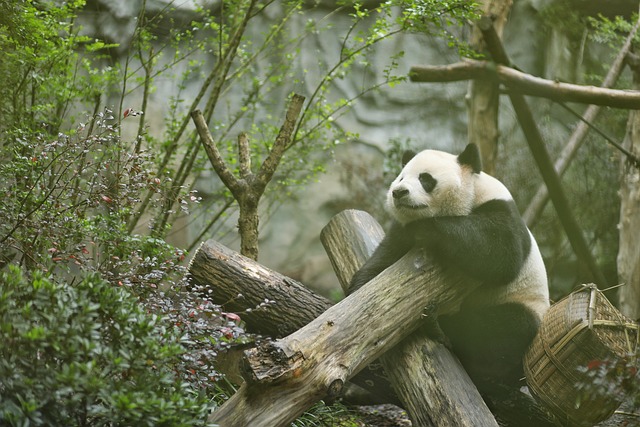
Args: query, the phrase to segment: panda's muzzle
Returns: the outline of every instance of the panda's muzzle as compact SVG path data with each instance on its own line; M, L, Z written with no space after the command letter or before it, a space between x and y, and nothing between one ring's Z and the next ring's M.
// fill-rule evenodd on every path
M392 191L393 202L395 207L398 209L413 209L411 210L421 209L425 207L423 204L416 204L412 203L409 197L409 190L401 188L400 189L396 189Z
M392 196L395 201L397 202L409 194L409 190L407 189L394 189L392 192Z

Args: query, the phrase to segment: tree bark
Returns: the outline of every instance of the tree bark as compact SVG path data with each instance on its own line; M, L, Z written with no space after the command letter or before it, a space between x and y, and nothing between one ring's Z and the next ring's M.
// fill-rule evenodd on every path
M332 304L329 300L315 293L300 283L265 267L250 259L229 249L214 240L208 240L197 249L189 267L191 283L194 288L203 288L197 292L205 292L208 298L223 306L225 310L238 313L250 331L276 338L288 335L303 327L328 309Z
M425 330L419 329L413 334L404 340L396 347L383 355L380 359L386 373L415 426L427 427L448 426L454 427L497 426L496 422L468 375L457 359L443 344L432 339ZM350 279L372 253L384 236L382 229L370 215L363 211L348 210L336 215L322 231L321 240L331 260L343 290L347 290Z
M462 299L478 285L438 269L418 250L414 250L357 291L329 309L306 326L285 338L245 352L245 384L224 404L211 415L210 420L224 426L286 426L314 403L322 398L336 396L346 381L366 366L412 333L423 322L423 307L431 307L430 314L443 314L457 310Z
M306 325L319 316L332 305L331 301L315 293L300 283L277 272L271 270L246 257L231 250L212 239L203 243L196 251L189 267L191 290L203 293L213 301L223 306L226 311L239 313L248 331L270 337L279 338L289 335ZM400 404L386 377L381 374L382 368L379 364L373 364L359 372L351 381L369 392L375 402ZM381 237L376 240L375 233L372 232L371 244L375 248ZM353 227L365 238L366 231ZM384 234L378 224L379 233Z
M485 76L470 81L468 96L468 142L476 144L480 149L484 171L492 175L495 175L495 165L498 152L498 145L499 129L498 125L499 109L499 84L495 76ZM501 37L512 4L512 0L485 0L480 2L483 15L492 16L497 35ZM485 51L486 47L480 30L474 26L470 38L470 46L478 51Z
M520 95L528 95L547 98L560 102L571 102L591 104L626 109L640 109L640 91L609 89L586 85L579 85L548 80L527 74L505 65L467 59L459 63L443 66L412 66L409 75L412 82L446 82L482 78L488 75L493 75L510 89L510 92L516 92Z
M286 148L292 144L291 138L305 98L295 93L291 99L285 115L284 122L269 153L256 174L251 173L251 165L248 140L246 134L241 133L238 138L239 178L236 177L224 161L207 126L204 116L200 110L194 110L191 115L210 162L215 171L223 183L231 192L239 206L239 219L238 226L241 239L241 253L254 260L258 260L258 227L259 223L258 208L260 199L278 167Z
M623 284L619 292L619 304L621 312L633 319L640 320L640 240L637 236L640 236L640 172L637 165L632 165L626 157L622 156L621 162L620 189L621 206L619 228L619 249L617 260L619 282ZM636 155L640 155L640 111L630 111L628 120L627 129L623 145L626 149ZM632 67L635 88L640 88L640 63Z

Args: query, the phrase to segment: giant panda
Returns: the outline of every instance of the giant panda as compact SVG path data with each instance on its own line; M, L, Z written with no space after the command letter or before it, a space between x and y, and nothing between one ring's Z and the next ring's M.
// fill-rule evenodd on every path
M438 318L440 330L485 399L495 399L518 388L523 375L522 358L537 331L542 318L549 305L549 297L546 271L537 243L520 216L511 194L501 182L482 171L480 154L476 145L470 143L459 156L433 149L417 153L407 152L403 157L403 169L388 189L386 206L395 222L371 257L353 277L348 290L352 293L399 259L416 245L422 247L442 267L455 270L480 281L481 285L463 300L458 313Z

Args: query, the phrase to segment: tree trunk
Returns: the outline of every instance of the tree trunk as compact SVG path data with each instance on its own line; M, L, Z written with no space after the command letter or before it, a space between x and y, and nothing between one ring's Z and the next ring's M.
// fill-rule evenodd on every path
M323 313L332 305L331 301L315 293L301 283L267 268L213 240L208 240L198 248L189 267L191 291L202 293L228 311L238 313L244 322L248 331L274 338L281 338L293 333L304 326ZM386 377L381 374L382 368L379 364L373 364L359 372L351 381L369 392L375 403L400 403ZM228 355L225 365L231 367L220 372L233 375L237 370L232 361L233 355Z
M332 304L328 299L316 294L299 282L271 270L213 240L208 240L196 251L189 267L190 282L195 291L205 293L212 301L223 306L225 310L239 314L251 332L278 338L288 335L303 327L328 309Z
M497 426L495 420L464 369L459 362L443 344L430 338L425 330L418 329L415 333L380 358L383 367L411 419L414 426L426 427L431 426L471 427L478 426ZM361 211L349 210L336 215L322 231L321 240L331 260L342 287L346 292L350 279L372 253L384 236L381 226L368 214Z
M431 307L430 314L445 314L456 310L463 298L479 285L452 274L445 273L431 264L420 250L413 250L366 285L334 306L303 328L281 340L266 343L245 353L244 385L228 401L212 414L210 420L224 426L286 426L310 406L322 398L337 396L345 382L371 362L402 341L422 324L424 307Z
M640 319L640 240L637 236L640 236L640 172L637 165L633 165L626 157L622 155L621 168L621 181L620 192L621 202L619 232L619 250L617 260L619 282L625 285L620 288L619 297L619 304L621 312L633 319ZM640 155L640 111L630 111L625 138L623 145L626 149L636 155ZM632 64L634 79L634 89L640 89L640 64Z
M469 82L468 105L468 142L477 144L480 149L484 171L494 176L499 133L498 123L499 105L499 85L497 79L491 76L475 79ZM511 8L512 0L485 0L480 2L482 11L484 15L495 17L494 24L497 33L501 37L504 26ZM481 31L474 26L470 39L470 46L479 51L485 51L484 41Z
M238 228L240 232L241 244L241 254L253 260L258 260L259 247L258 243L259 231L259 221L258 206L260 195L256 195L252 194L251 190L247 189L247 193L242 195L238 200L239 206Z
M258 256L258 227L259 223L258 210L259 201L278 167L284 153L295 141L291 140L305 97L294 93L289 102L284 121L271 149L255 175L251 170L251 159L248 139L246 133L241 133L238 138L238 171L239 177L235 176L230 166L226 164L209 130L204 116L200 110L195 110L190 113L211 164L219 178L230 191L239 204L239 217L238 226L241 239L241 253L256 261ZM256 2L252 1L250 8Z

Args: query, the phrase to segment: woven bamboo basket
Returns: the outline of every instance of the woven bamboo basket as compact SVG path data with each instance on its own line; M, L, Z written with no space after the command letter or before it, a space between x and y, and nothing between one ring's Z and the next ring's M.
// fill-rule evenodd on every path
M544 318L539 331L524 359L524 365L527 383L532 394L567 426L590 426L611 416L621 403L613 397L606 395L584 396L576 385L589 382L586 374L577 368L588 366L589 362L606 360L618 356L624 356L638 349L639 325L624 317L594 285L587 285L581 290L574 292L551 307Z

